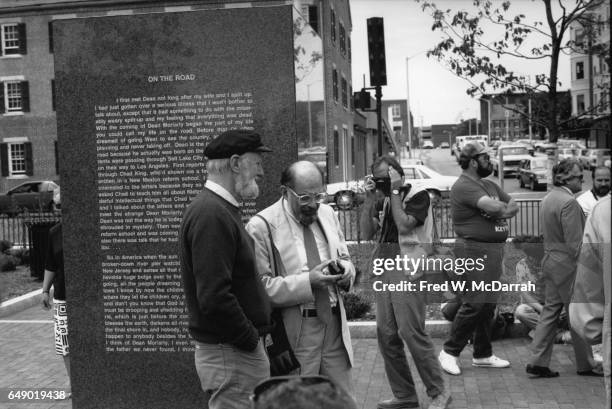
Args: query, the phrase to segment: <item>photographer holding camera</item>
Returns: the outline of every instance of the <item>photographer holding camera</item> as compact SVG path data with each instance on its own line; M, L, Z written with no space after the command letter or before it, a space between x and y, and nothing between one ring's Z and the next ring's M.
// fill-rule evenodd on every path
M436 358L434 346L429 336L425 331L425 319L426 297L422 292L409 292L381 291L376 293L376 312L378 345L385 364L385 369L394 397L377 403L379 409L419 408L418 396L405 353L403 342L407 344L428 395L432 398L429 409L444 409L450 400L450 395L444 384L441 368ZM394 259L398 255L414 258L427 257L431 251L433 223L429 194L426 190L414 189L409 185L404 186L404 172L397 160L390 156L381 156L372 165L372 177L366 181L366 197L360 223L366 239L372 239L380 229L376 258L383 259ZM423 276L423 271L406 271L394 269L384 271L380 277L386 283L397 284L407 280L415 280Z
M312 162L300 161L292 164L282 172L281 179L282 198L251 219L246 228L254 239L258 270L266 291L274 308L282 308L283 321L289 342L300 365L299 375L325 375L353 396L353 385L351 375L353 356L350 334L347 323L342 294L339 289L350 290L355 277L355 268L351 262L340 224L331 207L327 205L322 173ZM278 249L282 268L275 272L270 260L274 245Z

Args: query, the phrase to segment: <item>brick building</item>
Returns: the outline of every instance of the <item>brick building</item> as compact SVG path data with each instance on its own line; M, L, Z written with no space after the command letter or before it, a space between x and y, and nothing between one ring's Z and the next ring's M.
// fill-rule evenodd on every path
M330 182L353 178L356 173L354 154L366 142L356 140L365 136L355 134L353 122L351 63L351 24L349 0L261 0L246 3L238 0L201 0L181 1L159 0L69 0L65 1L31 0L0 0L0 170L0 192L29 179L41 179L58 180L56 114L55 115L52 21L60 19L84 17L123 15L157 12L177 12L234 7L253 7L294 4L294 21L301 15L304 27L309 26L316 34L307 46L320 57L313 63L322 67L300 67L296 61L296 111L298 115L296 126L300 149L314 150L324 157L325 168ZM300 69L311 70L316 74L300 82Z

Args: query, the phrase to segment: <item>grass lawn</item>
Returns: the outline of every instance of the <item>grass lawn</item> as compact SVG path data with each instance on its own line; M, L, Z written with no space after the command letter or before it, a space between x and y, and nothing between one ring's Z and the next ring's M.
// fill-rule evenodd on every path
M0 272L0 303L38 289L42 288L42 281L30 276L30 268L26 265L20 265L13 271L8 271Z

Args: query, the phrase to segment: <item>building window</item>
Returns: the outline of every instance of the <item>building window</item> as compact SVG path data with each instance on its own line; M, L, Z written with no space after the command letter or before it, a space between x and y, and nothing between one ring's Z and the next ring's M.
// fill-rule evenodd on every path
M302 5L302 14L304 18L315 32L319 33L318 12L318 7L310 5Z
M356 149L355 142L355 138L353 134L351 137L351 163L353 167L355 165Z
M339 86L338 81L338 73L335 67L332 71L332 77L333 93L333 97L335 102L338 102L339 97L338 86Z
M354 111L354 104L353 91L352 84L349 84L349 92L348 99L349 97L350 110L353 111Z
M27 81L11 80L0 83L0 113L29 112L29 89Z
M48 32L49 48L49 52L52 53L53 53L53 27L52 25L53 21L50 21L48 24Z
M53 79L51 80L51 84L52 106L52 110L55 111L56 109L56 95L55 84L55 80Z
M585 111L585 99L584 95L581 94L576 96L576 109L578 114L584 113Z
M580 29L576 29L574 33L575 33L574 40L574 46L578 48L583 47L584 43L584 39L585 35L584 30Z
M584 77L584 62L577 62L576 65L576 78L577 80L585 78Z
M342 86L342 103L345 108L348 108L348 98L349 100L348 93L348 84L345 78L342 78L341 82Z
M1 24L1 46L0 55L21 55L26 54L26 45L25 24L17 23L13 23L9 24Z
M401 117L400 110L400 106L396 104L395 104L391 106L392 115L393 119L399 118Z
M346 35L344 26L341 22L339 25L339 34L340 50L343 55L346 55Z
M331 9L331 37L332 43L335 43L336 41L336 15L334 9Z
M0 158L2 166L2 176L8 177L11 176L32 176L33 174L32 145L23 138L14 138L23 140L19 141L11 142L0 144Z
M349 35L347 38L348 57L349 62L351 61L352 57L352 52L351 39Z
M339 142L340 144L339 138L339 134L337 129L334 129L333 138L333 145L334 165L337 167L340 163L339 158L340 160L340 153Z

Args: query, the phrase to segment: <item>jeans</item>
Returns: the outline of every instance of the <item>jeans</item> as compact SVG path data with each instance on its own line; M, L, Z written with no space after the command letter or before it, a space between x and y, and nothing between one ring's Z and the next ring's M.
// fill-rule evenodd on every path
M241 350L229 344L208 344L196 342L195 359L195 365L201 384L202 390L211 396L208 405L209 409L247 409L251 407L249 399L255 386L260 382L268 378L270 374L269 362L262 342L260 341L255 351L249 352Z

